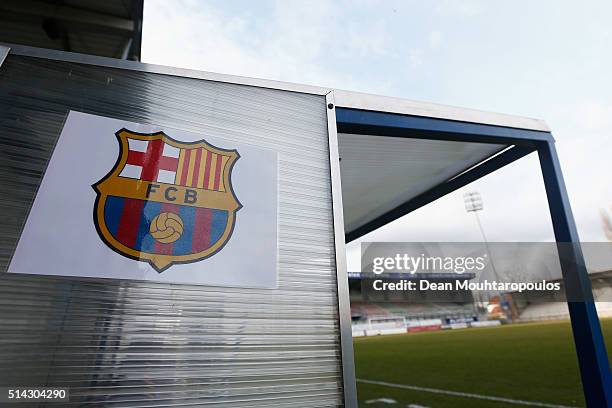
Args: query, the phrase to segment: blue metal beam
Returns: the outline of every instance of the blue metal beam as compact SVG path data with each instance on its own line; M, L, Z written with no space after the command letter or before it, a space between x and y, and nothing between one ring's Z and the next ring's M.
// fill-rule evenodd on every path
M585 264L576 227L554 143L546 142L539 145L538 152L548 200L553 226L558 248L574 338L585 397L588 407L612 407L612 376L604 341L592 294L589 276Z
M402 137L480 143L487 143L511 145L521 145L534 146L537 141L553 141L552 135L548 132L521 129L474 123L398 114L345 108L336 108L337 129L339 133L345 133L375 135L391 137Z
M367 224L347 234L347 243L388 223L512 162L537 149L539 157L560 258L574 338L585 397L589 407L612 407L612 376L605 346L578 235L562 175L552 136L549 132L544 132L448 120L344 108L337 108L336 113L338 132L393 137L403 137L478 143L506 144L514 147L439 185L386 213Z

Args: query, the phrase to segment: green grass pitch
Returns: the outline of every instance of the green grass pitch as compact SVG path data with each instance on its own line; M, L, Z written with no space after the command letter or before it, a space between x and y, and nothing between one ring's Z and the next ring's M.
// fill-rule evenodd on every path
M585 406L569 322L545 322L508 325L495 327L358 338L354 339L356 373L358 379L370 380L506 398L569 406ZM358 398L362 407L394 407L421 406L433 408L481 407L516 407L520 405L395 388L376 384L358 383ZM602 328L609 353L612 349L612 319L602 320ZM396 404L371 401L386 397L395 400Z

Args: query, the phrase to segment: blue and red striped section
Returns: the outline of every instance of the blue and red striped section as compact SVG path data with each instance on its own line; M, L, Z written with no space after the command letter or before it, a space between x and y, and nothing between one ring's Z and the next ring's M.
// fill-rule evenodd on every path
M201 252L209 248L219 240L226 228L228 220L228 212L224 210L213 209L171 204L112 196L108 196L105 205L105 220L107 228L114 238L126 246L140 252L171 255L187 255ZM161 212L171 212L177 214L183 220L184 230L180 238L175 242L168 244L161 243L153 239L149 232L150 221Z

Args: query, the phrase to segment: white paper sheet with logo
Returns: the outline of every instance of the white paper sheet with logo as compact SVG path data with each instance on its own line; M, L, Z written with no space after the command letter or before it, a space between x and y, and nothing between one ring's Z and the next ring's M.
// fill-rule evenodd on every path
M276 152L207 135L128 122L70 111L46 171L8 270L13 273L60 275L261 288L275 288L277 283L277 256L278 166Z

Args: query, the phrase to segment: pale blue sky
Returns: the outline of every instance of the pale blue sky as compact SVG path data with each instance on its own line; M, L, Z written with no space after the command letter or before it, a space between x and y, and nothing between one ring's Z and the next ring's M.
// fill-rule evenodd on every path
M612 209L612 179L610 172L612 157L612 28L612 2L606 1L395 1L207 1L201 0L177 1L145 0L143 60L147 62L225 73L326 86L540 118L545 120L553 130L582 240L605 240L599 213L600 208ZM537 158L530 156L364 238L368 240L481 240L473 216L464 212L462 194L468 190L481 191L484 201L483 223L490 240L551 240L552 234ZM358 245L350 245L349 260L354 267Z

